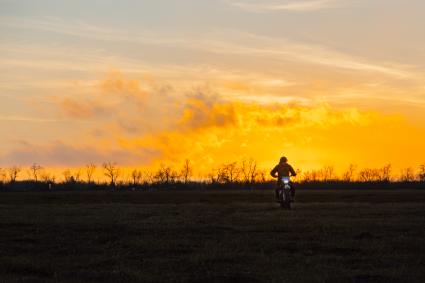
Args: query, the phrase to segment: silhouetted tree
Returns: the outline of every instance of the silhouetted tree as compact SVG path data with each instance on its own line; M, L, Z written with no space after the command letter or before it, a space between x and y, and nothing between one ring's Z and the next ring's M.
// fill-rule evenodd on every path
M419 166L419 169L418 178L421 182L425 182L425 164L423 164Z
M388 164L378 170L378 181L382 182L386 182L390 181L391 175L391 164Z
M342 178L342 180L346 182L350 182L353 181L355 171L356 171L357 166L353 164L350 164L347 170L343 173Z
M55 182L56 177L52 174L44 170L43 170L40 175L40 178L43 182L51 184Z
M256 179L258 174L257 169L257 165L254 159L250 158L252 159L247 160L243 160L241 166L240 172L242 173L243 181L246 183L254 183Z
M115 187L117 179L120 173L120 171L116 164L117 163L113 163L109 162L107 163L103 163L103 167L105 171L104 174L104 175L110 179L110 185Z
M400 181L405 182L411 182L415 180L415 176L413 168L409 167L407 168L402 169L400 177Z
M86 168L86 173L87 181L88 183L92 183L92 178L94 173L96 169L96 165L92 163L88 164L87 164L85 168Z
M73 175L74 178L76 182L80 182L81 180L81 169L77 168L79 169L76 169L74 174Z
M81 169L76 169L73 173L70 169L66 169L63 173L64 179L66 183L75 182L80 182L81 180Z
M240 170L238 167L237 162L232 162L230 163L222 165L220 177L226 183L230 183L237 182L239 177L240 171Z
M375 180L376 179L376 175L373 169L365 168L366 169L362 169L359 173L359 180L363 182L371 182Z
M66 169L63 173L64 179L66 183L74 182L75 180L73 176L71 171L68 169Z
M320 178L321 180L326 182L334 179L334 167L332 166L324 166L320 171Z
M181 176L183 180L184 183L186 184L191 176L193 172L193 170L190 163L189 159L186 159L181 170Z
M264 182L262 183L266 182L267 178L265 177L268 175L265 170L258 170L258 171L257 175L256 180L260 182Z
M15 183L18 177L18 176L22 169L20 169L22 168L17 166L13 166L9 168L8 167L8 171L9 179L10 183Z
M6 174L4 170L5 169L0 168L0 183L3 183L4 182L6 178Z
M143 176L141 171L136 169L134 169L131 173L132 180L133 186L139 185L141 183L142 177Z
M155 180L155 173L154 173L151 171L146 171L145 174L145 182L152 184Z
M303 180L309 182L315 182L322 181L326 182L335 179L334 170L335 169L331 166L326 166L321 169L317 170L313 170L307 171L303 174Z
M207 175L208 180L213 184L216 183L218 183L219 179L218 176L219 175L215 173L218 171L213 169L212 172Z
M161 164L160 167L154 176L154 179L159 183L166 184L176 182L174 181L178 178L178 174L170 167L163 164Z
M44 168L36 163L35 163L30 167L30 171L35 182L37 182L38 181L40 172L40 171Z
M303 180L307 182L316 182L320 180L321 175L320 171L314 170L310 170L312 171L308 171L304 172L303 176Z

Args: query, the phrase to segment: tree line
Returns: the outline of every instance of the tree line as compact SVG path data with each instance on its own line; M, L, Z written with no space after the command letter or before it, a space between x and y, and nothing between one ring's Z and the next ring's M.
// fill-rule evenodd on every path
M193 164L187 158L179 169L162 164L155 170L146 170L134 169L126 173L115 162L108 162L98 165L90 163L81 168L71 170L67 169L62 172L62 179L51 173L36 162L27 168L19 166L13 166L6 168L0 168L0 184L13 184L19 181L41 182L49 184L64 183L73 184L77 183L96 184L102 183L111 186L123 185L136 186L144 184L185 184L197 182L215 184L259 184L272 181L268 170L260 169L255 160L251 159L226 163L213 169L203 176L195 176ZM390 164L377 168L359 168L352 163L342 174L337 174L333 166L325 166L321 169L305 171L297 170L297 176L293 180L300 183L319 182L344 182L348 183L355 182L425 182L425 163L416 168L408 167L395 174ZM103 178L95 180L95 173L99 173ZM21 178L25 171L27 179Z

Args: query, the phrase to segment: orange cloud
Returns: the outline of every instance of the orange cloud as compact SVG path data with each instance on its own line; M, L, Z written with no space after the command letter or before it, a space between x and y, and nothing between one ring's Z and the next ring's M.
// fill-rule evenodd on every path
M149 94L146 90L141 87L139 80L133 79L126 79L120 71L110 71L107 76L104 80L100 82L99 86L104 92L113 94L118 95L123 95L137 100L142 101L147 98Z
M394 167L423 162L425 156L420 156L420 148L425 139L425 135L401 117L384 115L372 112L362 112L355 109L335 109L327 105L318 105L311 107L280 105L269 106L243 103L219 102L208 104L200 100L190 100L184 110L181 118L174 129L133 139L124 139L121 144L129 148L153 148L162 153L153 165L162 162L177 164L187 158L191 159L199 171L204 173L214 167L226 162L254 157L263 167L270 167L283 154L288 155L300 169L308 169L320 167L326 164L333 164L340 170L353 161L363 166L380 165L395 161L387 159L394 149L398 151L392 154L399 163ZM414 140L399 138L388 141L396 127L400 138L411 132L415 132L418 137ZM415 159L404 149L407 145L415 155Z
M75 100L70 98L65 98L61 103L61 107L65 114L66 115L75 118L85 119L90 118L94 115L94 110L92 106L93 105L86 104Z
M81 161L119 161L121 165L139 165L155 167L162 163L178 167L184 159L190 159L195 166L196 172L204 174L222 163L250 158L256 159L263 168L270 168L282 154L287 155L297 168L307 170L328 165L335 165L337 170L343 170L349 163L356 163L361 167L379 166L392 162L394 168L413 166L425 162L425 157L422 148L425 143L425 125L419 123L413 124L401 115L389 115L377 111L363 110L353 107L337 107L324 103L278 103L272 104L225 100L221 97L199 89L192 91L181 91L174 88L153 86L148 84L142 88L141 81L125 78L118 72L111 72L106 79L97 84L97 88L93 95L76 99L67 98L61 102L62 110L68 115L75 118L91 118L92 133L103 133L94 135L75 131L78 140L63 144L67 151L81 155L78 159L70 159L49 147L33 147L29 153L21 148L16 153L23 160L19 152L26 152L29 157L38 157L30 152L44 152L47 157L44 161L53 160L58 164L62 158L64 165L71 160L73 165ZM94 155L87 148L98 154Z

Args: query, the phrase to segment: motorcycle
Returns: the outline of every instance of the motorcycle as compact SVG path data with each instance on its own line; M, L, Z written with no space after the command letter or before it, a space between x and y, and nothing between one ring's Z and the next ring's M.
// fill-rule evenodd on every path
M291 204L292 200L291 195L291 185L290 178L288 177L282 177L281 182L278 189L278 200L280 204L280 206L284 209L291 209Z

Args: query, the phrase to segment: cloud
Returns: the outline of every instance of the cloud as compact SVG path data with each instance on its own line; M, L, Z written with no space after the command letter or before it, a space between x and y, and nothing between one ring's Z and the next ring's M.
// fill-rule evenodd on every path
M58 141L56 141L48 144L40 145L25 142L21 142L17 147L6 154L0 156L0 164L9 165L13 164L28 165L35 162L44 166L82 166L90 162L99 163L111 161L127 165L138 165L148 163L160 154L156 150L144 148L134 149L129 150L124 148L117 147L113 148L99 148L94 145L77 146Z
M24 116L11 115L9 116L0 116L0 121L13 122L22 122L41 123L58 123L63 122L66 120L60 119L53 119L36 117Z
M120 95L125 96L134 100L139 103L144 101L150 94L140 86L140 80L132 79L125 79L123 73L117 70L114 70L109 72L107 76L104 80L100 82L99 86L104 92L113 94L114 95Z
M228 125L233 125L237 123L238 118L233 103L223 104L219 103L209 104L203 100L199 99L188 99L185 104L185 108L183 110L182 116L179 120L178 125L183 129L192 128L211 127L224 127Z
M334 0L317 0L295 1L282 1L271 3L265 3L262 1L249 2L243 1L235 1L225 1L229 4L247 11L259 13L263 12L282 11L305 12L314 11L323 9L331 7L338 1Z
M347 162L355 162L362 166L371 166L387 163L388 152L392 152L392 160L400 161L400 166L418 161L422 157L418 153L412 160L412 152L419 152L425 140L423 129L411 126L399 116L390 116L368 111L361 111L355 108L336 108L324 103L305 105L294 103L278 104L263 104L231 101L227 101L212 92L199 88L172 101L172 106L165 106L165 112L160 112L154 107L155 116L142 112L128 115L116 114L113 126L103 121L93 120L92 130L108 134L86 136L79 131L74 131L75 139L67 142L59 141L43 143L17 143L9 153L0 156L0 164L28 164L36 162L46 166L81 166L89 162L101 163L107 161L115 161L124 166L145 166L152 169L163 163L175 167L180 166L183 160L190 159L195 168L196 174L207 174L213 168L227 162L252 157L258 161L261 168L269 168L281 154L286 154L304 169L320 167L324 164L334 164L338 168L343 168ZM132 130L131 126L136 126L140 123L146 125L147 121L157 127L146 131ZM151 92L145 104L150 105L150 100L159 97ZM408 138L414 134L415 139Z
M90 118L94 116L95 111L92 103L89 104L80 102L76 100L69 98L65 98L61 103L61 107L65 114L65 115L73 118L84 119Z
M187 157L206 166L215 166L226 159L238 159L237 154L256 157L255 149L258 145L265 146L269 143L274 143L275 138L280 142L283 137L285 147L295 142L292 137L297 130L320 129L325 130L340 124L357 125L368 122L367 115L360 113L354 109L337 110L325 104L305 106L294 102L282 104L259 103L226 100L208 87L200 87L173 95L173 89L161 86L151 87L147 96L137 81L129 79L120 74L110 76L96 83L99 93L95 93L94 97L82 97L78 99L62 101L61 105L66 113L72 117L82 119L91 119L91 133L103 133L86 136L80 132L76 132L78 139L69 144L57 142L43 146L25 145L14 150L2 160L9 161L34 162L75 166L84 162L101 162L111 160L124 164L156 164L161 161L177 164ZM101 112L97 111L105 102L101 100L118 100L107 111ZM134 97L143 99L143 109L135 108L133 101ZM286 134L276 136L280 131Z
M66 97L62 99L59 99L60 108L59 108L63 115L73 118L82 119L89 119L102 117L115 117L121 113L119 112L127 112L129 105L135 106L139 109L143 107L149 95L148 91L142 89L140 81L141 80L124 78L123 74L119 71L114 70L109 72L104 79L95 83L95 87L90 90L89 95L74 97Z
M286 154L306 168L316 168L328 164L334 164L339 170L351 162L355 162L362 166L379 166L388 162L388 152L396 151L391 161L401 161L397 166L409 165L413 162L422 162L420 157L411 158L413 152L419 153L425 138L423 128L413 126L398 115L388 115L367 111L361 111L355 108L337 109L324 103L307 107L296 105L260 105L253 103L222 102L206 103L202 101L188 101L178 125L169 130L129 139L124 138L129 146L155 149L162 154L151 164L158 165L161 161L176 167L186 158L191 160L195 165L197 172L205 172L226 162L252 157L259 161L260 167L272 166L276 158L282 154ZM409 133L415 133L418 139L413 140L409 138ZM388 136L393 136L396 130L398 134L395 139L389 141ZM403 151L408 144L409 152ZM376 156L373 160L369 159L371 155Z
M95 40L126 44L140 44L142 49L147 45L154 47L172 48L172 50L180 49L191 54L195 51L215 54L249 57L250 61L257 59L261 60L268 59L274 64L291 61L353 71L360 72L381 74L397 78L411 78L411 66L389 62L377 62L369 59L357 57L322 45L299 42L284 38L277 38L231 30L218 30L210 32L206 35L175 35L159 31L155 33L146 30L130 32L109 27L99 27L80 22L67 23L63 21L50 19L32 20L17 18L12 18L0 22L1 25L38 30L44 32L54 32L76 37L89 38ZM117 56L105 53L100 54L95 52L91 55L94 65L86 61L91 58L85 58L82 63L88 66L81 67L81 53L77 52L72 60L78 60L79 65L72 62L53 61L48 64L44 61L25 61L13 59L2 59L3 63L23 67L34 68L68 68L80 71L86 70L102 63L107 58L113 58ZM310 7L321 6L316 3L333 3L337 1L319 1L291 2L282 5L290 7ZM141 66L128 58L117 58L122 62L127 61L134 70ZM268 6L263 4L245 4L250 5ZM233 3L246 3L244 2L229 2Z
M255 103L230 102L199 97L186 100L185 106L182 110L181 115L174 126L166 130L134 138L123 138L127 146L156 149L161 153L160 159L154 160L153 165L163 161L172 164L177 164L186 158L190 159L198 166L198 170L203 172L230 160L239 160L245 157L254 157L260 161L270 160L281 154L282 149L294 152L295 143L299 149L306 146L305 139L309 137L313 141L322 139L320 132L327 132L331 129L340 125L348 127L356 127L369 124L371 117L366 113L362 113L354 109L337 110L327 105L317 105L309 107L283 104L269 105L259 105Z
M410 67L402 64L391 63L379 64L366 59L360 58L323 46L315 44L308 44L297 42L282 38L277 38L249 33L243 33L235 31L230 31L231 35L227 41L210 40L200 41L196 43L195 48L202 49L209 52L220 54L231 54L235 56L249 56L250 59L257 58L269 59L274 62L273 64L291 61L295 63L301 63L347 70L362 73L375 73L397 78L413 78L415 77L411 72L407 71Z
M59 134L58 128L45 127L36 133L36 140L28 136L27 143L16 143L0 156L0 163L5 165L39 163L45 166L81 166L89 162L101 163L107 161L115 161L124 166L142 165L155 169L161 162L177 168L186 157L194 163L198 174L204 174L222 163L251 157L258 160L260 167L271 166L275 159L283 153L295 158L306 167L318 167L324 164L334 164L341 169L345 162L354 162L359 158L366 167L371 155L379 154L376 162L385 163L387 156L382 152L394 149L401 151L406 147L413 152L419 151L425 139L424 134L401 119L355 108L337 107L313 100L303 101L286 90L279 89L279 99L273 99L263 90L287 84L285 80L268 80L260 77L247 82L247 87L242 87L242 93L254 88L258 97L264 95L265 101L250 99L248 94L244 100L229 99L218 86L223 86L230 80L240 81L240 76L230 76L211 85L197 85L185 88L152 79L146 80L140 75L111 71L106 76L89 84L78 85L75 95L64 98L56 97L54 101L60 108L62 117L78 123L65 124L67 139ZM326 95L330 88L335 88L334 83L330 87L319 83L317 87ZM400 160L401 164L407 164L407 158L397 152L395 160ZM402 138L414 135L415 139ZM394 143L387 141L390 135ZM415 162L421 157L415 155ZM307 84L306 88L315 87Z

